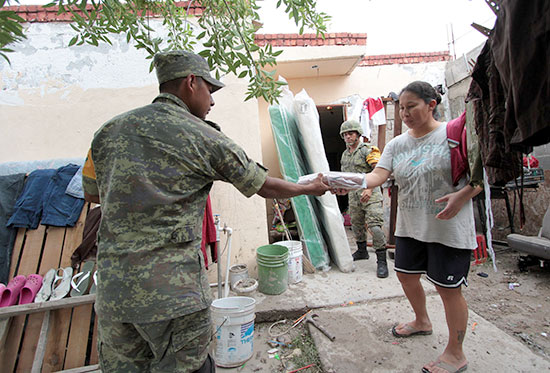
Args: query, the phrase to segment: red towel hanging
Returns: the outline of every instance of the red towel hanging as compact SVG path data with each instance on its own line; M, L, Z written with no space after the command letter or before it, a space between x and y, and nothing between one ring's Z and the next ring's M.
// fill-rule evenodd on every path
M203 219L202 234L201 250L203 254L205 261L205 266L208 270L208 262L206 250L207 243L210 247L212 260L215 262L217 259L217 252L216 229L213 217L210 197L208 195L207 199L205 211Z

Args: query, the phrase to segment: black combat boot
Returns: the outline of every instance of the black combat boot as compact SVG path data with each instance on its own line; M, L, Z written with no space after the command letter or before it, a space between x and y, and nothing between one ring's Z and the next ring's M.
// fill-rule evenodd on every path
M384 278L388 277L388 271L386 257L386 249L379 249L381 250L376 250L377 260L377 277L380 278Z
M367 245L366 241L361 241L363 242L356 242L358 249L357 251L352 254L353 258L354 261L358 260L369 259L369 255L367 249Z

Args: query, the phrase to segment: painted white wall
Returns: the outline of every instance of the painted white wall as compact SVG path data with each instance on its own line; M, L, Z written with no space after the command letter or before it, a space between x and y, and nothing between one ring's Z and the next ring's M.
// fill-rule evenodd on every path
M56 158L84 157L96 129L112 116L134 107L149 103L157 92L155 75L148 72L148 63L144 53L136 50L117 37L113 38L113 45L89 46L74 46L68 49L68 44L73 33L69 25L62 23L34 23L27 26L28 37L26 41L14 45L15 53L10 53L11 66L4 61L0 63L0 80L2 87L0 94L0 121L4 135L0 139L0 162L38 160Z
M146 55L126 43L123 37L113 37L113 45L67 47L73 33L69 25L62 23L27 24L27 40L14 46L15 53L10 53L11 66L0 60L0 123L2 134L0 138L0 162L23 161L85 157L94 133L106 120L127 110L150 103L159 92L155 72L149 73L150 60L145 59ZM231 185L216 181L211 195L214 213L220 213L222 222L233 229L232 244L232 263L245 263L249 266L251 275L255 275L255 248L268 242L265 203L261 197L245 198ZM225 133L245 149L251 158L262 163L258 105L256 100L243 102L247 88L246 82L231 76L222 79L227 86L214 94L215 104L208 118L219 123ZM211 266L209 275L212 282L216 281L216 266Z

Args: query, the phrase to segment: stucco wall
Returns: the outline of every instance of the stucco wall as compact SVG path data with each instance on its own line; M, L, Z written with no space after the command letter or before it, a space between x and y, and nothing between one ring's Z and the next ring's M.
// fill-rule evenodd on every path
M144 53L136 50L125 42L123 38L113 37L113 45L68 47L72 32L68 25L59 23L28 24L28 40L14 46L16 52L10 54L11 66L0 60L0 120L2 132L0 139L0 162L40 160L47 159L85 157L94 133L106 120L126 110L150 103L159 91L155 74L149 72L150 60L146 60ZM268 242L265 205L263 199L257 196L248 199L242 196L233 186L216 181L211 195L214 213L221 213L221 221L233 229L232 244L232 263L246 263L251 269L251 274L255 274L255 248ZM225 133L243 147L251 158L262 162L258 106L256 100L243 102L247 83L232 76L222 78L227 87L213 95L216 103L208 118L218 122ZM210 279L215 282L216 266L210 266Z

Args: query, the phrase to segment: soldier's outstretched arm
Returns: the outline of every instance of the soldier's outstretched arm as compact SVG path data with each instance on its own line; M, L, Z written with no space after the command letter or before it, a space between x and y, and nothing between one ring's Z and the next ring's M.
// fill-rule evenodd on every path
M262 187L257 194L265 198L289 198L304 194L320 196L330 189L328 185L324 184L322 180L322 174L320 174L313 181L307 184L298 184L286 181L282 179L268 176Z

